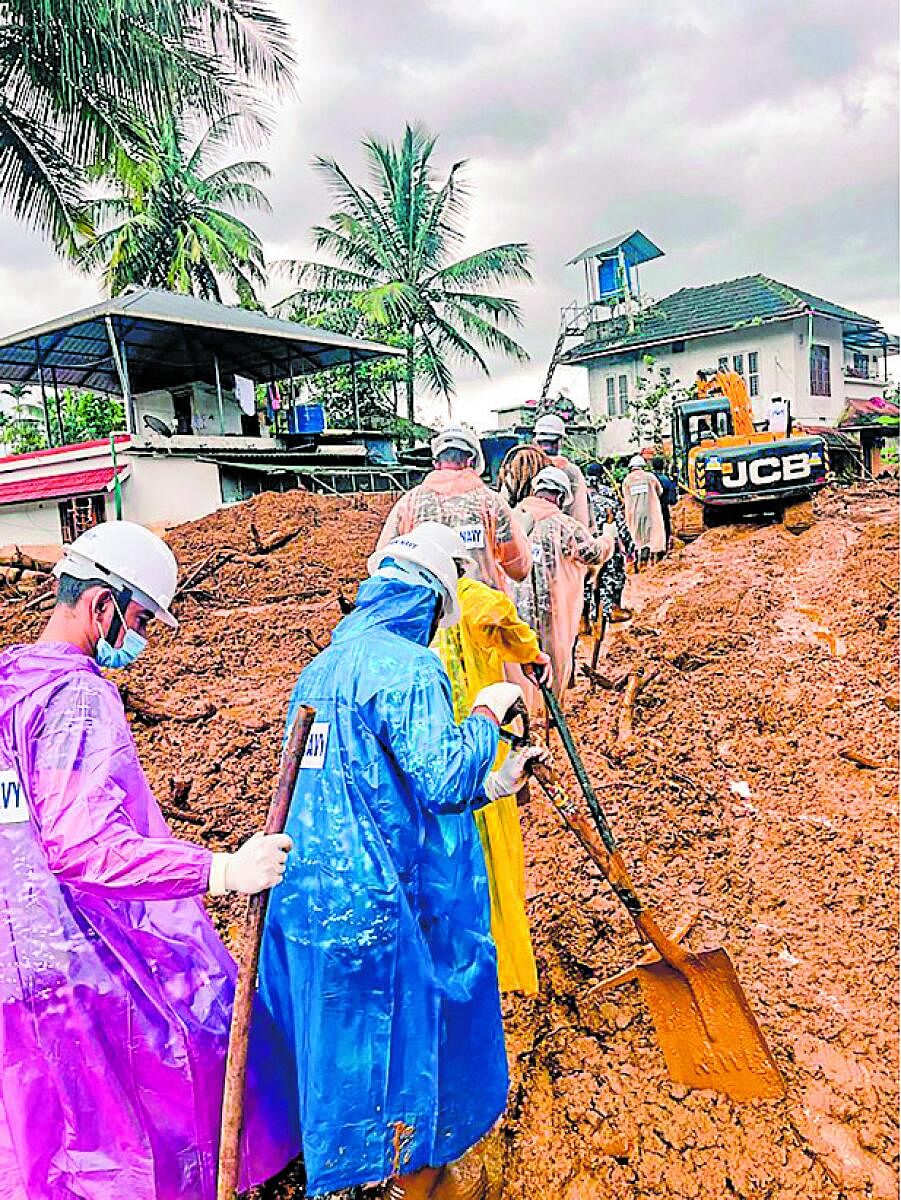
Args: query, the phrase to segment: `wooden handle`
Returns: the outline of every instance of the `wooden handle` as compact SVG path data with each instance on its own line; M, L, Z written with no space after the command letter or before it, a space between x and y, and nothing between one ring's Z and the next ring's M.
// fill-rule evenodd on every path
M262 932L269 894L268 890L249 896L245 916L227 1055L218 1168L217 1200L233 1200L237 1190L240 1162L240 1139L243 1123L249 1032L261 945ZM265 834L283 833L295 786L298 770L315 717L315 710L301 704L298 710L282 752L277 784L265 825Z

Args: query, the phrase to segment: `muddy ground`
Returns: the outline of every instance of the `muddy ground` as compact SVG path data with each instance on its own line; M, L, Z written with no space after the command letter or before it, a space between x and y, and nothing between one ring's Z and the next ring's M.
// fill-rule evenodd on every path
M670 1082L636 982L602 993L596 984L633 961L638 946L624 913L539 795L524 811L528 896L542 988L537 999L505 999L512 1084L508 1115L486 1149L495 1196L508 1200L594 1200L601 1197L886 1198L897 1195L897 756L898 546L897 497L874 489L847 489L819 499L817 525L797 538L778 527L724 527L707 534L627 585L637 618L611 635L594 680L581 676L567 706L588 766L638 882L670 928L692 915L691 948L727 947L789 1087L785 1101L737 1105L709 1091L691 1092ZM387 502L316 498L297 493L263 496L170 533L186 577L222 547L236 554L179 602L180 634L161 634L125 678L126 702L143 762L178 834L228 849L262 823L271 792L286 701L298 671L326 641L340 614L338 594L352 598ZM17 603L0 608L0 645L34 635L43 618ZM622 720L624 686L633 674L642 674L631 737ZM213 914L227 939L237 935L240 905L218 905ZM298 1197L301 1188L288 1183L273 1195Z

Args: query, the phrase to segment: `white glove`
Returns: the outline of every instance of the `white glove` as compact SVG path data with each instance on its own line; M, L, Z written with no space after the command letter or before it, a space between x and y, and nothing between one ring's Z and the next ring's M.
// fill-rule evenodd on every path
M473 711L479 708L485 708L491 713L498 725L502 725L510 716L516 704L523 701L523 691L518 685L507 682L498 682L486 686L476 695L473 705Z
M284 875L287 856L292 846L291 838L284 834L266 834L259 832L252 835L235 853L214 853L209 876L209 892L213 895L221 895L227 892L238 892L247 896L270 888L281 882Z
M503 796L512 795L519 791L526 780L526 770L529 763L534 760L546 761L549 753L544 747L527 746L510 752L498 770L491 772L487 777L484 784L484 790L490 801L494 801Z

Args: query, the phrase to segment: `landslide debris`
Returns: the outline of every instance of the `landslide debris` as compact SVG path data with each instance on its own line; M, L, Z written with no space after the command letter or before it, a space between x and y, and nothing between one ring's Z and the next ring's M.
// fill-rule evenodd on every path
M640 610L632 624L614 629L592 682L582 675L567 707L594 781L638 883L669 928L694 912L690 946L725 945L790 1087L786 1101L739 1106L709 1092L688 1092L668 1081L649 1017L634 982L603 993L596 984L629 964L639 949L624 913L539 794L523 812L529 905L541 981L539 997L504 1000L512 1081L507 1117L485 1147L495 1196L508 1200L657 1197L864 1200L897 1194L897 773L898 530L896 498L860 487L820 498L817 525L796 538L780 527L720 527L629 582L627 602ZM230 849L262 823L273 785L287 699L298 673L328 638L364 572L390 498L329 498L294 492L267 494L171 531L168 538L181 563L180 631L162 632L120 681L142 762L176 832L216 849ZM44 615L17 602L0 606L0 646L37 636ZM234 944L241 904L216 900L210 907L223 935ZM296 1171L265 1200L296 1200L304 1193ZM622 721L624 690L633 676L640 676L631 723Z

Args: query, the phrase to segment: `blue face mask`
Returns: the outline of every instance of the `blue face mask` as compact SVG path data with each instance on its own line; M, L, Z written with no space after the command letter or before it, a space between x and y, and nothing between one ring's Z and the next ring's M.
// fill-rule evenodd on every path
M145 648L148 640L127 626L122 643L119 647L113 647L102 633L95 647L94 654L95 661L103 668L119 669L131 665ZM124 619L116 604L116 608L124 626Z

